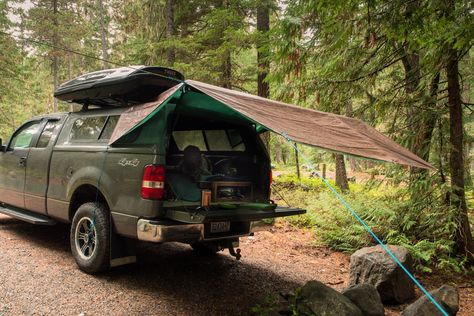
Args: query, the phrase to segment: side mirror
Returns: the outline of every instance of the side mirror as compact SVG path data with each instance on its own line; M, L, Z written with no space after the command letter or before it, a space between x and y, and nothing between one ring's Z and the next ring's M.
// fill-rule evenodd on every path
M0 152L5 152L6 148L5 144L4 146L1 138L0 139Z

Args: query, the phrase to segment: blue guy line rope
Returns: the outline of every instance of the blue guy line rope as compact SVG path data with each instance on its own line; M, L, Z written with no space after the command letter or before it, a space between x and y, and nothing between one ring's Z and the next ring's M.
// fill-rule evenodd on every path
M281 135L291 144L312 170L330 189L342 203L370 234L377 242L391 257L395 262L410 278L417 286L429 299L444 316L450 316L444 309L423 286L416 278L400 261L393 253L377 236L372 230L365 222L353 209L344 199L330 183L319 173L315 167L311 162L295 145L294 141L290 138L286 132L282 132Z

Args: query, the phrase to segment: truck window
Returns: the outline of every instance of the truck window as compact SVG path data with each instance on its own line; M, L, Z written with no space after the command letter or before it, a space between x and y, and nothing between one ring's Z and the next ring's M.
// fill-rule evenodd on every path
M235 130L206 130L205 134L210 151L245 151L245 146L243 142L242 138L239 132Z
M48 121L39 138L38 142L36 146L38 148L46 148L48 145L52 137L54 131L57 126L59 125L59 121Z
M99 138L101 140L109 140L116 126L120 116L116 115L118 116L111 116L109 117L103 130L102 133Z
M10 143L8 150L12 150L16 148L27 148L31 146L31 142L34 136L38 131L41 122L39 121L35 121L37 122L31 122L22 127L13 137Z
M192 145L198 147L202 151L208 151L205 143L204 136L202 130L192 130L190 131L173 131L173 137L180 151L183 151L187 146Z
M192 145L197 147L202 151L245 151L245 145L239 132L235 130L188 130L186 131L173 131L173 138L179 150L183 151L187 146Z
M205 130L205 135L207 139L210 151L232 151L232 149L228 138L225 130Z
M105 116L98 116L96 117L84 117L78 118L74 121L69 137L69 142L73 143L76 142L84 142L97 141L106 121L107 117Z

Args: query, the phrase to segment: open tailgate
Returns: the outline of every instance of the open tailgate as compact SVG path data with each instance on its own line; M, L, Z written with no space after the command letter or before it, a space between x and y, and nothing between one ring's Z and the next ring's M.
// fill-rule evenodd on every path
M306 213L306 210L295 208L277 206L276 208L267 210L263 209L242 208L234 209L213 209L207 211L203 209L195 209L195 210L176 208L167 208L165 216L169 219L184 223L205 223L217 221L255 221L267 218L283 217L297 215Z

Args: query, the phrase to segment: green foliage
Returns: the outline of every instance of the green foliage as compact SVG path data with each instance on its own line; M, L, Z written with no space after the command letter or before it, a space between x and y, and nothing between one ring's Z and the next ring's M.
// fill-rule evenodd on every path
M294 189L300 189L304 191L308 191L312 190L319 191L323 190L326 186L320 178L316 177L304 177L299 180L293 172L289 174L283 174L276 179L274 185L280 188L290 191Z
M431 272L433 268L460 272L462 268L463 258L455 257L453 237L456 227L454 213L437 199L428 194L418 202L411 200L410 188L403 186L397 187L385 184L362 184L350 183L350 193L344 196L355 211L369 226L378 237L386 243L404 246L409 250L415 261L415 265L418 270L424 272ZM375 242L371 236L336 197L325 186L320 179L303 177L300 183L294 176L284 175L273 180L281 195L287 199L291 196L291 205L307 208L307 214L284 219L295 226L313 229L316 243L327 246L339 251L352 252L363 247L374 245ZM438 188L436 193L443 194L442 189Z
M0 74L3 78L0 82L0 138L6 141L13 131L25 120L40 113L47 112L47 101L52 99L50 87L48 83L48 72L38 70L43 70L43 66L36 60L32 58L27 58L26 55L18 45L14 38L4 33L0 33L0 46L2 49L2 53L0 57ZM0 31L4 32L14 26L12 22L6 18L9 8L8 3L4 1L0 2Z
M463 1L372 1L364 2L349 0L331 1L323 0L291 1L285 8L279 23L273 30L273 44L272 57L276 66L269 79L275 96L289 102L296 102L300 105L358 117L388 133L400 143L427 161L432 161L440 172L428 181L421 180L417 171L411 171L409 188L400 200L408 205L397 205L401 226L396 230L404 233L412 244L427 238L435 249L444 242L424 235L434 229L428 208L450 214L449 203L458 202L452 193L449 197L446 184L454 178L455 171L450 179L447 171L448 161L457 158L450 156L450 131L452 127L448 122L449 114L445 105L448 96L446 74L450 49L455 51L461 63L459 77L468 87L472 73L472 44L474 40L472 6ZM456 220L449 216L449 224L444 223L440 214L437 218L449 230L449 234L441 234L447 243L455 237L452 228L462 221L462 215ZM350 249L352 244L357 245L364 244L360 238L349 235L349 244L342 242L343 234L333 234L333 242L342 244L341 249ZM389 181L401 183L396 174L407 176L407 170L393 170L389 167L387 171L395 176ZM467 187L471 184L470 168L466 166L465 170ZM467 121L472 122L472 109L466 104L471 111L465 111ZM469 100L473 92L467 87L465 99ZM460 241L457 251L462 252L464 247ZM419 256L419 262L426 261L427 256ZM428 252L426 245L422 244L417 249L424 249ZM453 193L458 189L454 186L450 186ZM402 243L403 238L394 240ZM356 196L353 203L359 203ZM467 140L468 147L473 141ZM456 249L452 244L449 249Z
M252 315L262 316L277 315L280 311L279 309L283 307L285 310L285 315L290 315L295 316L300 315L297 309L297 303L301 298L301 288L297 288L292 292L286 294L284 304L282 304L281 298L274 296L269 296L260 304L251 308Z
M124 53L127 61L136 63L168 65L186 74L186 77L219 85L224 85L223 70L226 59L230 53L231 86L248 91L256 91L256 49L251 45L255 40L252 33L249 29L250 24L248 18L255 5L250 2L237 0L223 1L173 1L174 10L173 21L176 31L173 36L166 36L165 1L140 0L132 2L125 2L124 10L127 14L119 15L117 20L119 28L129 35L117 42L117 49ZM170 63L166 56L168 49L173 49L175 53L175 59Z
M276 296L268 296L262 303L255 306L250 309L250 311L252 315L263 316L267 316L274 315L277 310L276 311L278 304L278 297Z

